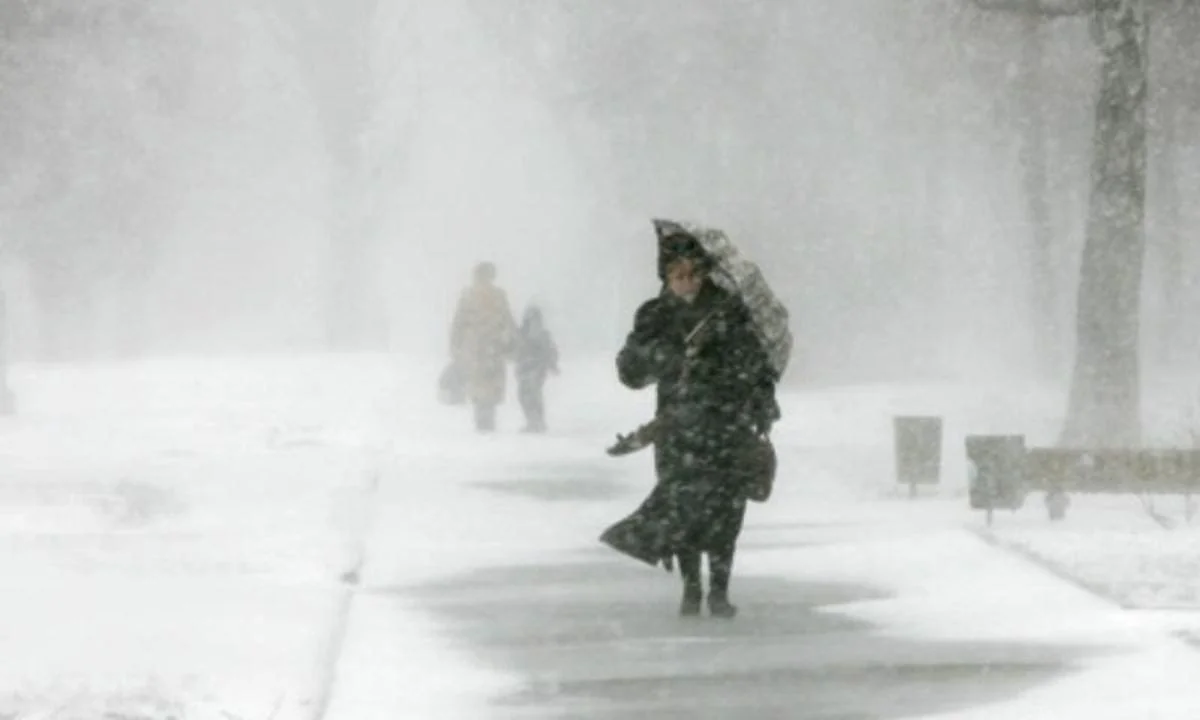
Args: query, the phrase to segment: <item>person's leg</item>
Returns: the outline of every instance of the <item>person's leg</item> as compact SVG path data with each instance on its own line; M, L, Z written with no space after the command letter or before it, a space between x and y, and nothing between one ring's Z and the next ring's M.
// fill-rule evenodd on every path
M475 403L474 408L475 426L477 431L482 432L491 432L495 430L495 424L496 408L494 404L480 403Z
M533 405L530 383L526 378L520 378L518 382L517 394L520 406L525 419L524 431L530 431L534 428L535 420L535 409Z
M530 390L531 419L530 423L533 429L537 432L544 432L546 429L543 381L534 383Z
M678 553L677 558L683 584L683 594L680 607L680 616L694 616L699 614L703 598L703 588L701 578L701 553L692 551Z
M732 618L737 614L737 608L729 601L729 588L738 538L742 527L745 510L745 501L739 498L732 502L719 514L717 531L713 537L713 542L707 551L710 577L708 602L710 613L713 617Z
M708 603L710 614L715 617L731 618L735 616L738 608L729 601L729 588L735 551L734 546L728 546L708 553L708 558L710 577Z

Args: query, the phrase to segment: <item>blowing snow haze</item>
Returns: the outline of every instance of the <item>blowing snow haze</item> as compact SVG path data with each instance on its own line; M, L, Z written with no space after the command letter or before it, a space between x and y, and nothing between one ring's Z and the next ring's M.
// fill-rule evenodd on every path
M534 3L488 0L305 2L286 0L189 2L13 0L1 4L0 137L7 163L0 185L0 208L13 352L22 357L90 358L119 355L386 347L423 354L443 353L452 304L476 261L493 260L518 312L530 300L541 304L567 352L611 352L638 300L654 291L652 216L691 219L724 228L765 271L790 306L804 377L862 380L1033 374L1065 376L1086 213L1096 78L1094 45L1084 22L1053 22L1038 28L1038 76L1027 83L1023 18L948 0L727 3L689 0ZM1170 292L1170 233L1196 220L1196 146L1177 142L1196 121L1177 98L1195 96L1195 57L1180 59L1174 34L1162 27L1150 116L1164 131L1153 136L1143 342L1158 349L1167 333L1194 349L1196 328L1179 331L1177 314L1192 290ZM1038 256L1023 154L1032 122L1041 128L1052 254ZM1039 257L1052 293L1038 297L1030 268Z

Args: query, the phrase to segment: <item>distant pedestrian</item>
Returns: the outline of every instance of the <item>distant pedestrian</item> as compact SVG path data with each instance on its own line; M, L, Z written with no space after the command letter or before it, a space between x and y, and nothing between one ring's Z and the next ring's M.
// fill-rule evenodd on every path
M451 327L451 350L452 362L465 379L467 400L473 405L475 428L481 432L493 432L496 427L496 408L505 400L506 380L506 362L511 357L515 340L515 326L506 293L495 284L496 266L489 262L482 262L475 267L472 284L463 291L456 308Z
M558 374L558 350L552 335L546 327L541 309L531 305L525 312L517 334L516 363L517 394L526 422L523 432L541 433L547 430L545 409L544 390L545 382L549 374Z

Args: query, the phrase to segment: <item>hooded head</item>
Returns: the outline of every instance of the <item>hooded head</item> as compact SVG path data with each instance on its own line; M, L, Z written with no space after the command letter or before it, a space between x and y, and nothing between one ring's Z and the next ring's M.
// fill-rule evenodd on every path
M660 280L666 281L668 266L679 260L691 260L698 270L707 273L711 268L711 259L694 237L684 233L679 232L660 236L658 248L658 265L657 270Z
M712 267L711 257L705 252L696 238L683 232L668 232L659 236L658 273L660 279L672 296L690 303L698 297L708 279L708 275Z
M535 305L531 305L525 311L523 315L521 327L526 330L539 329L543 326L543 317L541 309Z
M485 261L476 265L473 272L473 277L476 284L491 284L495 280L497 271L494 263Z

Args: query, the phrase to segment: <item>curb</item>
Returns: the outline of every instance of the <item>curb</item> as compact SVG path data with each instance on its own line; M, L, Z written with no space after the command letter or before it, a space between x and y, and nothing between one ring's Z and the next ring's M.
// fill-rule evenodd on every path
M1014 556L1040 568L1060 580L1097 598L1126 611L1137 611L1141 609L1119 598L1101 585L1083 580L1061 565L1048 560L1025 548L1006 542L984 527L964 526L965 530L989 546Z
M348 630L354 600L358 593L362 570L365 565L374 512L374 501L381 483L382 471L377 468L371 471L363 491L363 502L368 504L367 522L364 522L357 536L353 564L339 578L343 591L336 613L327 648L322 658L319 686L320 690L314 702L313 720L323 720L327 716L338 679L338 670Z

